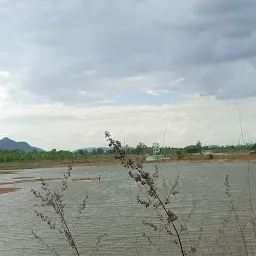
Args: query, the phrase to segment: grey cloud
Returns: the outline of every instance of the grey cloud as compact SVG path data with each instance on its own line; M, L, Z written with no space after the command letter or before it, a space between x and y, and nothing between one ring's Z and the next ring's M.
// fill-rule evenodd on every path
M242 0L244 1L238 0L233 0L229 1L217 0L213 1L207 0L200 0L200 2L195 8L196 13L200 13L204 15L210 15L215 14L220 15L233 14L235 10L235 12L243 12L244 10L249 11L247 10L252 10L251 8L255 7L256 5L254 0Z
M212 61L226 61L239 60L245 58L250 58L256 56L256 51L254 46L256 42L256 17L255 13L256 7L256 2L251 0L237 0L227 1L221 0L211 1L208 0L202 1L195 7L195 13L198 18L194 26L198 28L198 33L202 32L202 34L206 31L210 32L213 39L212 52ZM203 25L203 29L200 29Z
M234 0L230 1L220 0L213 1L209 0L199 0L193 7L191 11L194 13L194 17L189 19L187 22L175 23L169 22L159 24L159 28L169 31L174 31L179 34L179 38L183 39L180 46L185 52L184 57L183 54L181 64L188 63L193 64L191 65L202 63L223 62L243 59L244 58L250 58L256 55L255 47L254 46L256 42L256 17L255 13L256 7L256 2L252 0Z
M97 102L115 99L119 94L138 89L133 86L117 85L119 79L142 75L146 76L154 72L165 73L175 73L176 78L183 77L185 82L173 84L160 76L157 84L145 89L172 90L179 90L183 92L197 92L214 94L219 91L218 98L243 97L250 95L256 95L254 88L255 68L248 77L246 64L253 63L256 53L256 17L255 13L256 4L255 0L207 0L179 1L169 0L125 1L113 0L103 1L97 0L91 1L87 0L39 1L28 0L24 1L10 1L0 5L0 31L5 39L0 47L0 69L14 72L19 72L23 89L44 99L76 104L80 102ZM237 67L241 67L240 72L244 82L233 72ZM246 85L247 94L242 90L241 81Z

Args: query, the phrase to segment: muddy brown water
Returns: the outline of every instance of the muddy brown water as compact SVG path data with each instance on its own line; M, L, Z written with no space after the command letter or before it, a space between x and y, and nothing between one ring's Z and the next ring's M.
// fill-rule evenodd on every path
M130 179L126 169L116 166L110 167L98 166L76 167L72 170L72 178L74 182L69 182L69 188L65 197L68 223L72 228L79 204L87 192L88 196L87 208L75 230L74 235L81 255L108 255L163 255L178 255L177 246L170 242L170 238L160 231L155 232L142 224L143 220L159 222L155 212L150 209L146 210L135 201L138 195L145 195L145 188L140 186ZM183 237L184 246L188 248L197 242L198 232L203 220L203 237L196 255L208 255L215 244L218 236L218 230L222 225L223 220L228 216L229 210L228 198L225 194L224 180L227 173L230 177L233 194L237 204L248 212L248 178L247 173L248 163L201 163L199 164L160 164L160 176L156 182L162 193L166 193L165 185L170 188L178 173L180 173L180 183L177 189L179 193L173 198L172 209L179 215L189 212L195 200L196 208L189 224L191 232ZM62 236L53 231L49 231L33 212L35 203L37 203L31 192L31 188L40 188L40 182L31 182L33 181L2 185L0 188L21 188L15 192L0 194L0 256L23 255L29 256L36 255L53 255L32 236L31 229L35 230L44 239L64 256L73 255ZM50 179L50 186L55 187L60 185L56 179L61 178L66 168L55 168L51 169L44 169L24 170L17 173L6 173L0 176L1 183L20 181L29 177L36 179L42 177ZM227 229L233 244L238 243L233 237L232 225ZM150 236L155 245L149 243L142 235L144 231ZM249 230L247 239L249 245L253 236L252 230ZM213 255L222 255L222 250L219 246ZM256 175L256 164L251 164L252 172ZM97 251L95 246L100 237L100 243ZM153 166L147 165L147 169L152 170ZM97 180L79 180L86 178L96 179ZM96 178L101 174L100 183ZM251 189L256 190L255 186L253 183ZM253 191L253 200L255 203L255 195Z

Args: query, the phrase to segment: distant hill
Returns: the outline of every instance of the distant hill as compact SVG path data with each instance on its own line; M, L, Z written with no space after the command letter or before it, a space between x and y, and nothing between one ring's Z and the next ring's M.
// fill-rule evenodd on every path
M34 147L25 142L17 142L6 137L0 140L0 150L15 150L13 149L24 150L26 152L31 152L35 150L40 151L45 151L39 148L35 147Z
M87 148L82 148L82 150L87 150L88 152L92 152L93 150L97 150L99 148L103 149L105 152L112 150L112 148L108 147L91 147ZM131 147L127 146L129 147L123 147L121 148L133 149L135 148ZM74 151L74 152L79 151L77 150L81 150L79 149Z
M88 147L90 148L85 148L82 150L87 150L89 152L93 152L91 151L96 150L99 148L97 147ZM112 149L108 147L98 147L100 148L104 150L104 151L108 151Z

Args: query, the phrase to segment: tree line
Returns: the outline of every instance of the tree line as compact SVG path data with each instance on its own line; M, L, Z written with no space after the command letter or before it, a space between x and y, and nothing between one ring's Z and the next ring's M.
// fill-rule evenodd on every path
M256 151L256 143L248 143L244 145L230 145L220 146L216 145L208 146L210 145L203 146L200 141L197 141L197 143L193 145L189 145L184 147L167 147L161 148L161 152L160 153L168 155L177 155L179 151L183 154L194 154L201 153L208 150L208 151L212 151L212 153L230 153L239 152ZM132 153L140 155L147 154L151 154L154 148L150 147L149 147L144 144L140 142L134 149L130 150L131 152Z
M105 150L101 148L98 148L91 151L80 149L74 152L66 150L59 150L53 149L50 151L44 151L40 152L35 150L32 152L26 152L22 150L0 150L0 163L9 162L19 162L41 160L71 160L83 158L86 159L97 156L104 155L111 155L115 153L111 150ZM203 146L199 140L195 145L189 145L183 148L167 147L161 148L161 154L178 156L178 158L183 156L187 154L194 154L201 153L206 150L210 150L214 153L229 153L251 151L256 151L256 143L249 143L245 145L241 145L233 146L235 145L217 146ZM127 146L126 151L131 154L141 155L152 154L153 148L148 146L141 142L134 148L128 147Z

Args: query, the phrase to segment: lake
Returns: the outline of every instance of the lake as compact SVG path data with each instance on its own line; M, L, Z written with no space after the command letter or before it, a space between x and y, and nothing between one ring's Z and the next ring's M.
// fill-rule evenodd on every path
M84 181L68 182L69 187L65 196L67 213L66 217L69 225L73 226L78 206L87 192L88 198L86 209L77 226L74 235L81 255L177 255L177 246L170 241L170 237L159 230L155 231L151 228L142 224L143 219L159 223L159 219L156 212L150 208L146 209L136 202L138 195L145 195L145 187L137 184L130 178L126 169L118 166L112 167L73 167L71 178L94 177L101 175L101 181ZM230 177L232 193L238 206L237 211L242 213L244 219L249 214L248 193L248 177L247 173L248 163L225 163L159 164L160 174L157 183L162 195L170 187L180 172L178 191L172 202L172 208L177 215L188 214L195 203L196 208L189 223L190 233L184 235L184 245L188 248L190 244L195 245L200 235L199 229L203 224L203 229L197 255L208 255L214 245L223 221L229 214L230 210L229 199L225 193L224 181L227 173ZM58 233L45 228L45 224L37 217L33 211L37 202L31 192L31 188L40 189L40 182L31 182L0 186L4 187L16 187L21 189L19 191L0 195L0 256L21 255L31 256L38 255L53 255L33 237L30 231L33 229L60 252L62 256L73 255L64 238ZM0 182L14 180L18 177L36 177L61 178L66 168L22 170L15 174L6 174L0 175ZM232 221L227 229L231 244L239 244L232 228ZM252 228L247 228L246 238L249 246L254 242ZM221 255L222 250L220 245L212 255ZM49 184L53 187L58 187L60 183L52 180ZM252 173L256 176L256 164L251 164ZM150 244L147 238L142 236L144 232L151 237L152 242ZM255 185L252 184L253 198L255 204ZM146 165L147 169L152 170L154 166ZM100 244L96 245L100 236Z

